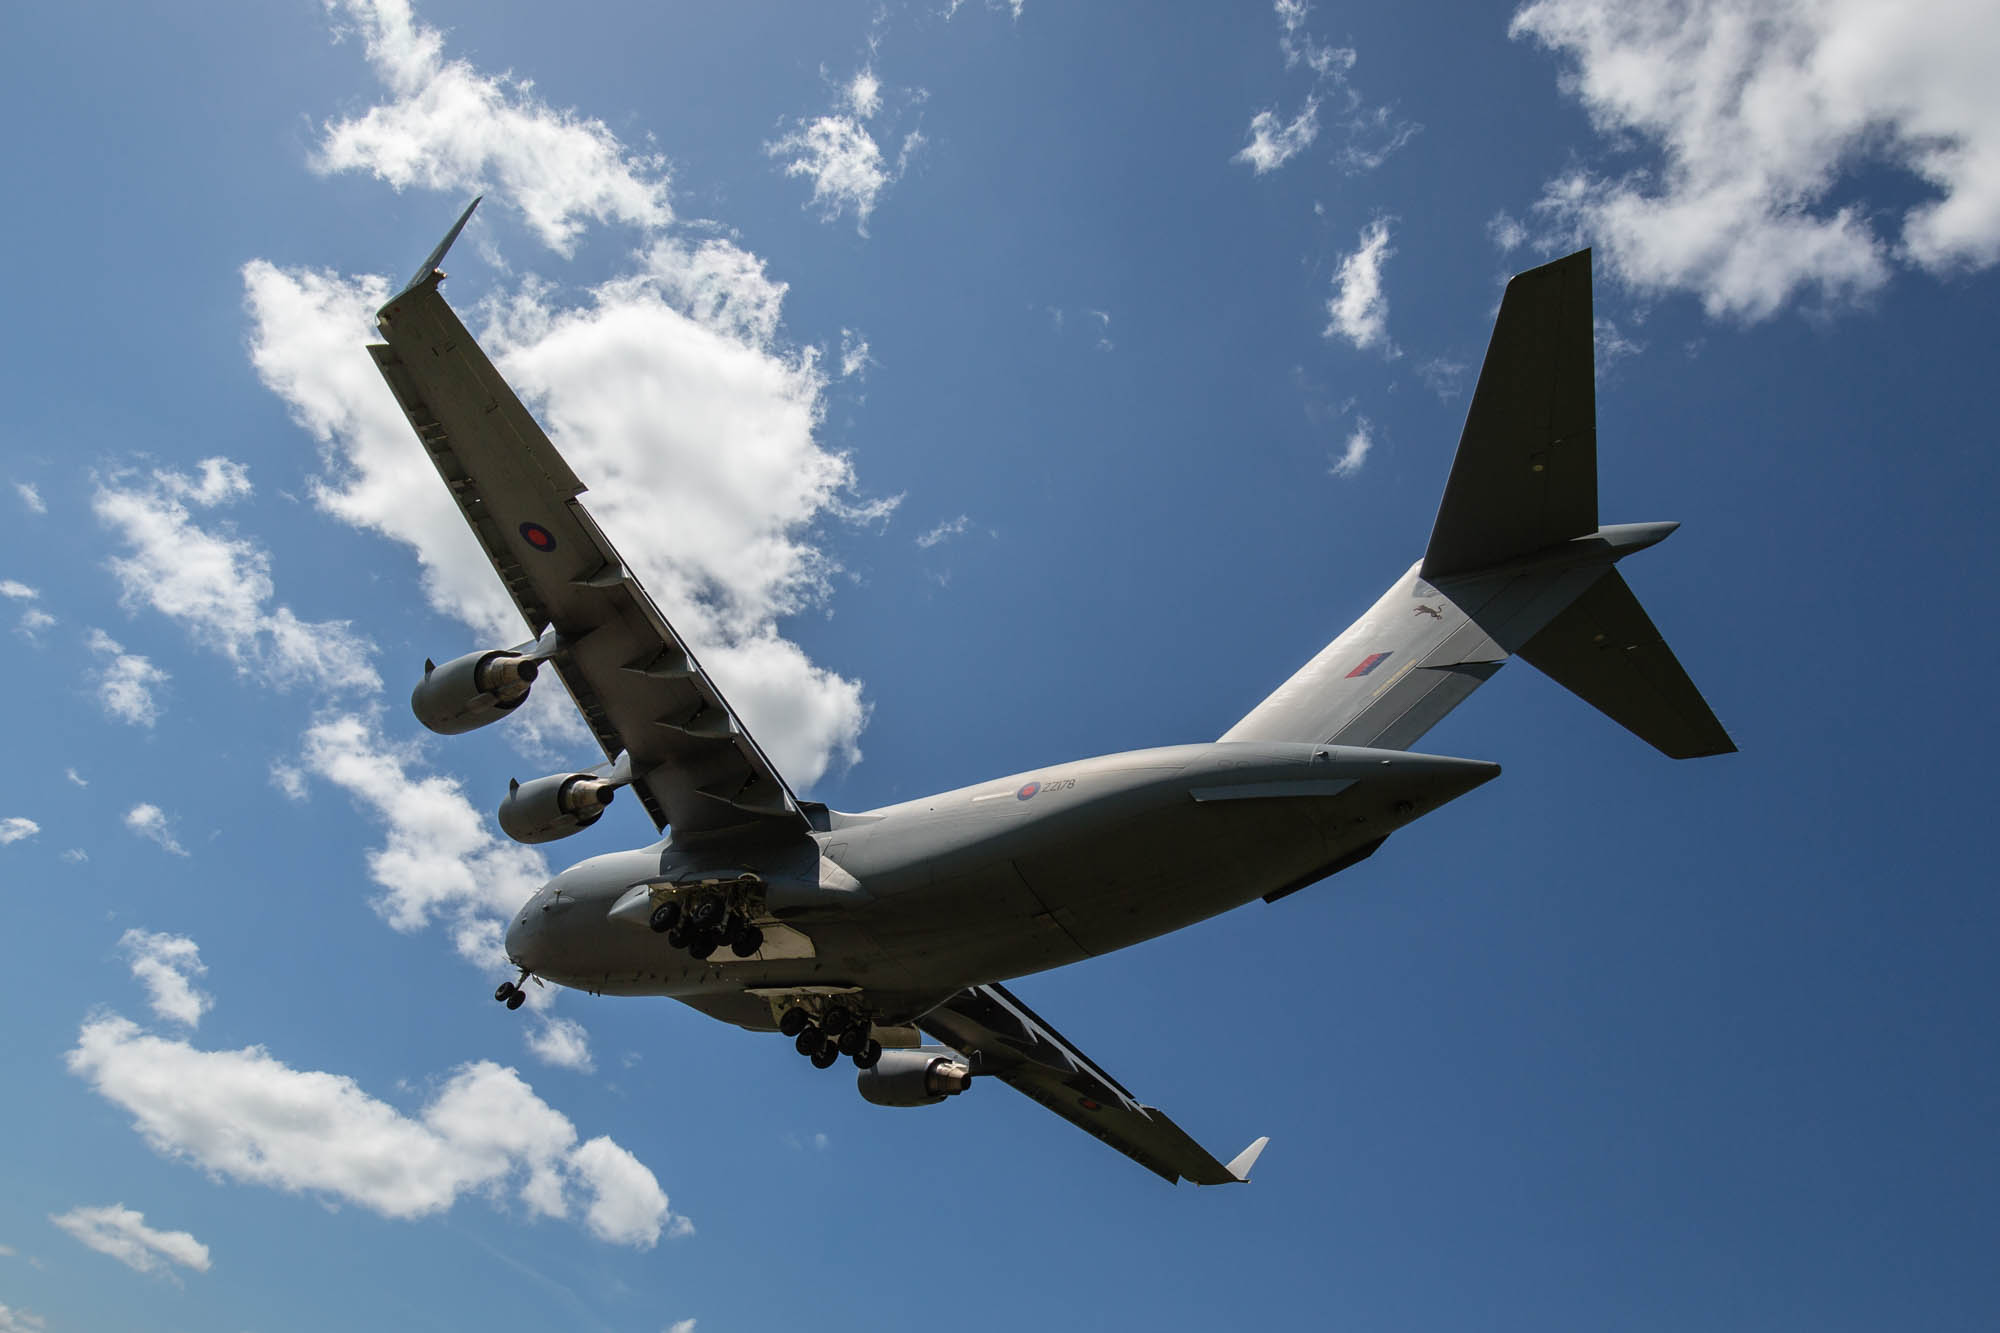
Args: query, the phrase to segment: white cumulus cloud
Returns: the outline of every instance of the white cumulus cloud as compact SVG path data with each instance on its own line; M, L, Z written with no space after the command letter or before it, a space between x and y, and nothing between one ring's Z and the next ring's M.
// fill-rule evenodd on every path
M247 469L229 459L204 459L196 477L160 469L141 479L125 472L100 482L93 496L94 513L123 539L128 553L110 560L126 606L147 605L182 624L201 641L228 657L240 671L280 687L306 681L327 688L378 689L381 682L368 661L374 649L341 621L303 622L287 605L270 606L274 593L268 552L193 512L236 501L251 494Z
M92 629L87 642L92 652L109 660L95 676L101 706L113 717L136 725L153 726L159 714L159 706L152 689L170 679L168 672L154 666L146 656L125 653L122 645L100 630Z
M2000 261L2000 86L1991 73L2000 59L2000 28L1989 8L1946 0L1914 0L1894 7L1869 0L1642 0L1610 7L1590 0L1539 0L1517 11L1510 30L1559 54L1564 84L1615 148L1643 144L1654 161L1620 172L1573 169L1548 183L1536 207L1564 244L1592 240L1609 270L1639 291L1690 291L1711 316L1762 320L1805 292L1831 304L1879 289L1899 262L1940 274ZM1854 197L1867 169L1886 164L1923 182L1926 197L1894 218L1883 205Z
M1390 245L1390 218L1378 218L1361 231L1357 249L1343 258L1333 280L1333 294L1327 305L1329 323L1324 332L1327 337L1340 336L1361 350L1381 346L1392 357L1397 351L1387 337L1388 302L1382 267L1395 252Z
M187 852L173 835L170 818L155 804L142 803L133 807L123 819L127 829L155 843L174 855L187 856Z
M539 1058L552 1065L584 1073L593 1072L594 1065L589 1046L588 1034L581 1024L573 1020L544 1015L539 1023L528 1032L526 1040L530 1050Z
M22 816L11 816L0 820L0 846L24 840L34 836L40 832L40 825L33 820Z
M205 972L196 942L187 937L135 929L128 929L120 939L120 948L128 955L133 975L146 987L153 1012L162 1018L194 1028L204 1012L213 1006L212 997L194 988L192 978Z
M369 874L384 891L373 901L376 910L396 931L413 932L440 918L449 925L458 953L480 966L507 967L502 941L505 921L550 875L540 852L501 838L491 831L491 820L468 800L456 778L416 771L421 761L415 747L388 742L372 717L346 713L317 721L303 736L303 769L342 788L372 813L387 830L386 844L368 853Z
M463 195L491 187L522 212L531 227L548 247L567 255L587 221L627 223L652 229L672 221L666 166L659 157L629 152L602 121L546 105L526 81L482 74L464 60L445 58L441 33L419 21L407 0L347 0L339 7L364 37L367 58L391 96L358 116L327 124L315 165L324 171L366 170L400 190L413 185Z
M617 1144L601 1136L579 1145L575 1125L536 1095L514 1070L484 1060L459 1066L417 1114L405 1114L339 1074L290 1068L261 1047L213 1051L145 1032L121 1015L105 1014L87 1021L67 1059L69 1070L133 1116L134 1128L155 1151L193 1164L218 1177L352 1203L391 1218L412 1219L444 1212L469 1193L498 1202L510 1195L532 1216L563 1218L581 1204L586 1228L600 1239L644 1249L654 1246L672 1218L667 1198L649 1169Z
M175 1265L206 1273L210 1266L210 1250L189 1232L159 1230L145 1225L144 1214L121 1203L97 1207L78 1207L66 1213L49 1217L51 1222L88 1247L112 1257L141 1273L158 1272L164 1265Z
M855 480L851 461L817 443L826 380L811 350L788 350L776 340L784 285L768 278L761 262L724 240L690 248L661 239L642 255L640 271L602 283L583 306L560 305L546 288L523 287L499 304L483 341L591 490L591 511L793 785L808 788L833 761L854 762L866 713L858 683L818 667L776 630L779 617L825 601L834 567L811 540L813 524L841 514ZM389 393L363 358L332 352L369 340L371 311L386 295L386 281L282 270L257 262L244 269L258 372L321 441L331 475L316 489L317 503L344 520L385 533L416 548L432 606L460 618L488 643L511 643L525 628Z

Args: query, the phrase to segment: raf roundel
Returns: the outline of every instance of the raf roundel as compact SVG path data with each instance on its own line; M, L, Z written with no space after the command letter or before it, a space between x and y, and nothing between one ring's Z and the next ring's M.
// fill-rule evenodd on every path
M518 529L523 539L536 550L545 553L553 551L557 545L555 537L542 525L532 522L523 522Z
M1018 800L1025 801L1031 799L1040 789L1040 782L1029 782L1019 789L1016 794Z

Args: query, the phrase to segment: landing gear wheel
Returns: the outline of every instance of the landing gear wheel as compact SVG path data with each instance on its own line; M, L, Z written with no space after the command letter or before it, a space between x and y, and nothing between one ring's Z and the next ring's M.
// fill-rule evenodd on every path
M496 988L493 998L499 1002L507 1002L519 990L513 982L503 982Z
M778 1024L779 1032L788 1037L796 1037L810 1025L810 1015L803 1009L795 1007L787 1010L781 1016Z
M813 1052L810 1057L812 1063L816 1068L823 1069L831 1067L839 1059L839 1053L832 1042L828 1041Z
M666 941L671 948L682 949L689 945L691 937L688 927L684 921L670 929L666 934Z
M760 927L747 923L730 945L732 953L739 958L747 958L757 953L761 948L764 941L764 934Z
M828 1033L838 1035L853 1025L854 1015L850 1009L836 1005L828 1009L821 1020L821 1025Z
M676 900L669 900L655 908L651 915L649 924L655 933L666 933L679 923L682 915L682 905Z
M719 896L711 895L698 900L689 914L694 925L704 928L719 927L728 913L727 901Z
M816 1056L825 1041L824 1034L809 1023L799 1030L795 1042L795 1048L800 1055Z
M526 999L526 993L517 987L505 1000L505 1005L510 1011L519 1009L524 1003Z
M862 1050L870 1039L865 1028L857 1025L848 1028L839 1034L836 1043L839 1054L853 1057Z
M853 1054L852 1059L856 1067L864 1070L872 1068L878 1063L882 1053L882 1048L877 1040L871 1038L866 1041L861 1049Z
M704 931L687 945L688 954L698 961L705 961L719 948L719 940L713 931Z

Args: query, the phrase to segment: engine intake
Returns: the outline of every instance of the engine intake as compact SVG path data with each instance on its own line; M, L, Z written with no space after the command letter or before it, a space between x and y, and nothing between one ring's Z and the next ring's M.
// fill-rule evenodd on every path
M513 782L498 808L498 820L504 832L515 841L528 844L544 843L567 837L595 823L614 797L619 784L588 774L556 774L525 783Z
M468 654L439 666L427 660L424 675L411 694L411 709L419 721L429 729L443 735L459 735L495 722L526 701L540 662L509 650L490 650Z
M971 1068L956 1053L941 1047L885 1050L876 1065L857 1073L856 1086L862 1097L873 1104L890 1107L909 1107L935 1105L968 1089L972 1077Z

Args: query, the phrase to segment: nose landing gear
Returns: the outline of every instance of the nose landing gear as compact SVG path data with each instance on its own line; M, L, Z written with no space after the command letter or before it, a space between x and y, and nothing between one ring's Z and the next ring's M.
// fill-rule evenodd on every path
M494 999L504 1004L510 1010L517 1010L525 1003L526 993L523 987L529 976L528 970L523 969L519 978L515 981L501 983L494 992Z

